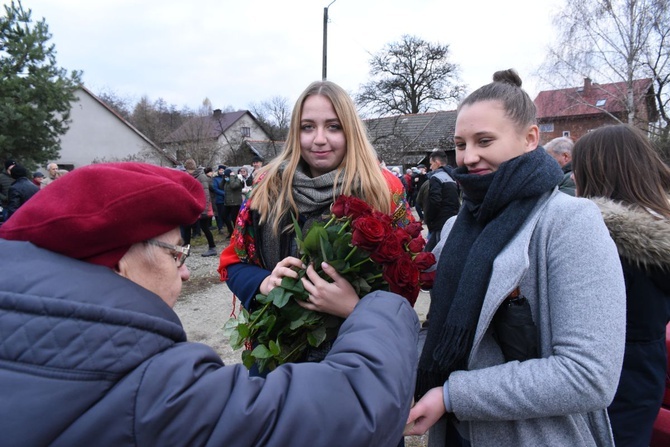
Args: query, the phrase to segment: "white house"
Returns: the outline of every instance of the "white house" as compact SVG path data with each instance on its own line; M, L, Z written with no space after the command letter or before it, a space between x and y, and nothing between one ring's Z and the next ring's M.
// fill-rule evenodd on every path
M236 166L250 163L253 156L258 154L246 142L251 141L268 141L269 137L252 113L247 110L242 110L231 112L223 112L219 109L215 109L211 115L196 116L187 121L175 131L162 143L173 158L182 161L187 158L192 158L202 166L214 166L221 162Z
M56 162L60 167L68 170L98 162L129 161L142 161L163 166L176 166L176 161L124 119L86 88L82 87L75 92L78 100L72 103L69 128L67 132L60 138L61 147L59 159L50 161Z

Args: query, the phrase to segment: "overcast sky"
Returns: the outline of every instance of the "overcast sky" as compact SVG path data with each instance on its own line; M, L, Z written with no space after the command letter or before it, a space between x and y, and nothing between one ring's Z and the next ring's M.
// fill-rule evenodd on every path
M23 8L32 10L34 20L45 18L56 46L58 65L69 70L82 70L84 83L93 92L109 91L135 103L143 94L153 101L161 97L169 104L197 108L208 97L214 108L246 109L252 102L257 103L275 96L286 96L292 104L303 89L322 76L323 10L332 0L71 0L23 0ZM462 81L472 90L489 82L494 71L512 67L518 70L532 99L541 88L532 77L554 35L551 17L564 0L471 0L459 1L437 0L337 0L329 7L327 77L354 94L368 79L370 55L378 52L388 43L400 40L403 34L415 35L429 42L450 45L450 61L460 66Z

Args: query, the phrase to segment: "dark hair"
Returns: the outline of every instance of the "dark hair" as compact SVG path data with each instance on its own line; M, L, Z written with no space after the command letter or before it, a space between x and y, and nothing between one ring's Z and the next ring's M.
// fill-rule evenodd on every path
M503 105L506 115L520 128L536 123L536 108L534 103L525 91L521 88L522 82L517 72L513 69L498 71L493 75L493 82L479 88L465 98L459 105L457 109L457 115L463 106L473 104L482 101L500 101Z
M447 164L448 159L447 156L446 152L439 150L431 153L429 158L431 161L436 160L440 162L443 165Z
M11 177L16 180L22 177L27 177L28 173L27 169L23 166L19 164L15 164L11 170Z
M204 173L207 174L213 171L214 170L210 167L206 167L205 169L204 167Z
M573 151L572 166L578 194L584 197L604 197L650 209L670 219L670 206L667 195L670 190L670 169L662 160L644 133L638 128L625 124L604 126L588 133L576 141Z

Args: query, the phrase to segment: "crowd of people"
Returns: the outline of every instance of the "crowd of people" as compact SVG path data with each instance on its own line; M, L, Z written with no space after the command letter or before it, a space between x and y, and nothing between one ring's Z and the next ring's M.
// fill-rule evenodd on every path
M429 446L526 446L531 445L648 446L653 423L662 401L666 374L665 328L670 319L670 172L642 131L625 124L602 127L575 141L564 137L541 144L534 105L514 69L495 72L492 82L470 93L458 106L454 137L456 166L449 166L446 153L437 150L428 156L429 166L387 169L380 163L350 96L339 85L323 80L308 85L294 105L284 151L268 163L254 158L253 168L199 167L193 159L184 160L184 172L140 163L105 163L76 169L62 179L32 176L10 159L0 175L3 209L7 195L31 194L0 228L0 247L13 258L0 257L0 315L3 344L0 354L1 433L6 445L310 445L403 446L403 436L427 433ZM301 281L310 298L299 303L303 308L340 317L340 326L299 361L281 365L271 372L248 371L240 364L225 366L208 346L188 343L173 307L189 274L190 239L198 226L209 243L204 256L218 255L211 230L226 231L231 243L219 254L220 277L248 310L259 309L258 294L267 295L286 278L298 279L297 269L307 269ZM357 196L401 225L415 225L411 206L429 233L426 249L437 258L425 342L419 343L419 321L406 300L387 291L360 296L332 265L322 264L323 277L301 261L294 237L329 215L331 205L342 195Z
M0 174L0 206L2 210L0 217L0 225L6 221L11 216L36 193L57 178L65 174L68 171L60 171L57 164L51 163L47 165L48 177L39 171L30 174L26 168L12 159L6 159L4 165L4 169Z

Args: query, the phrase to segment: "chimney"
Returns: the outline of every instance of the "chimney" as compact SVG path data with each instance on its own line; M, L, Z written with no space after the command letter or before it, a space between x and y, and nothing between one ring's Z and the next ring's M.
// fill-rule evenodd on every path
M215 109L213 112L213 117L216 118L220 118L222 115L222 110L220 109Z
M591 80L589 77L585 77L584 80L584 91L585 93L589 91L591 86Z

